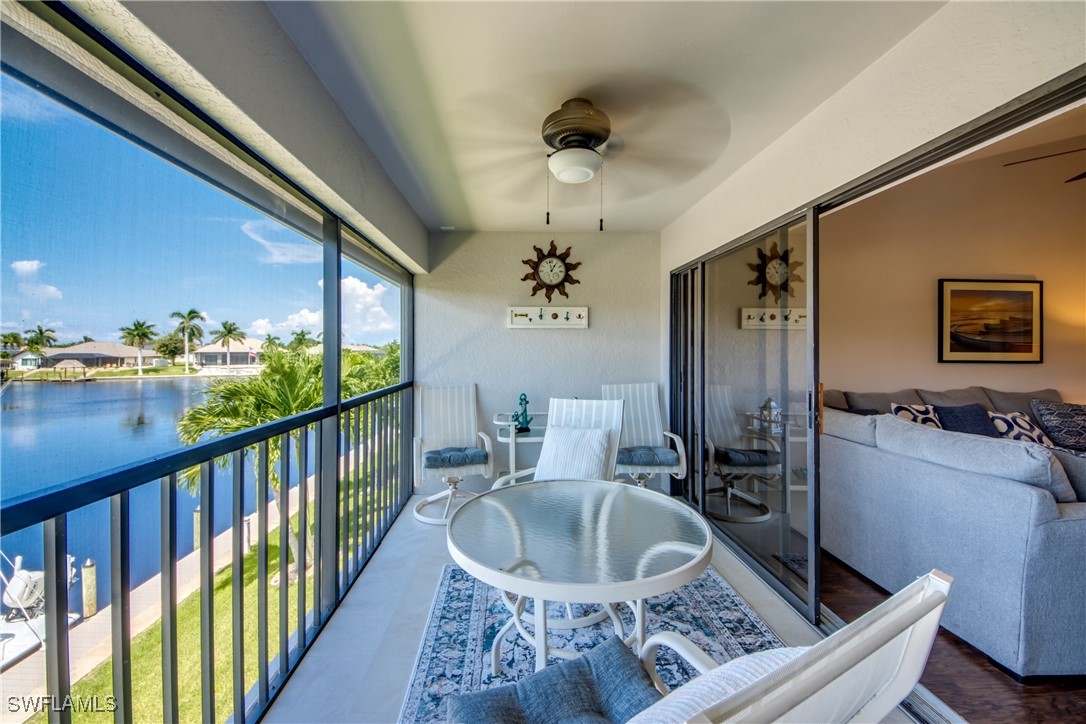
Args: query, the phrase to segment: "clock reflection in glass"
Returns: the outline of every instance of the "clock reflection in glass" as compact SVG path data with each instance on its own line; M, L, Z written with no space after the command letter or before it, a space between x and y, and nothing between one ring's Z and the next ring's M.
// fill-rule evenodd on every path
M795 285L805 280L797 273L803 261L792 261L793 248L786 248L782 253L774 240L770 246L768 254L760 248L756 249L759 260L755 263L748 263L748 267L756 274L755 278L749 281L748 285L760 287L759 299L765 298L768 294L772 294L775 303L780 303L781 297L794 297L796 293Z

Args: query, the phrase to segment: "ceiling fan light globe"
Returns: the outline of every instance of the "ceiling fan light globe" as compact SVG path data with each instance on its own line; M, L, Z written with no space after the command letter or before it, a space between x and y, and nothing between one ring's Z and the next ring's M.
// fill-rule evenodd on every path
M586 182L592 179L601 168L603 161L601 156L592 149L575 147L558 150L548 158L548 168L559 182L570 184L577 184Z

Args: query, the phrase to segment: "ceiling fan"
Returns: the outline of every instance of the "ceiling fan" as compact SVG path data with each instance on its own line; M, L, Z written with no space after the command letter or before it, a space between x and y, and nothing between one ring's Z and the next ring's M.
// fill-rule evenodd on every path
M1012 162L1004 164L1004 167L1055 157L1083 151L1086 151L1086 147L1082 147L1065 151ZM1086 172L1083 172L1065 181L1065 183L1086 179Z
M609 117L589 100L577 97L565 101L559 109L549 114L544 121L541 130L544 142L555 151L548 156L548 168L558 181L569 184L579 184L592 180L602 167L603 158L597 150L611 136L611 126Z

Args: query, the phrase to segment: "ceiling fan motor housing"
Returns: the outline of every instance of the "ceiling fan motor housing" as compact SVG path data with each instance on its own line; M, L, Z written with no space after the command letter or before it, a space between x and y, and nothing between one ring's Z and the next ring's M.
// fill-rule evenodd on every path
M602 111L594 107L591 101L583 98L573 98L564 102L560 109L547 116L542 127L542 136L547 145L557 150L569 148L579 148L594 149L603 144L610 135L611 128L608 116Z

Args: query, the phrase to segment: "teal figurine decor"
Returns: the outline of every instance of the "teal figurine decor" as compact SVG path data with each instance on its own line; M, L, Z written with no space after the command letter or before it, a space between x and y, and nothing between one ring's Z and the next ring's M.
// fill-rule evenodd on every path
M530 432L530 424L534 418L529 416L527 412L528 399L525 393L521 393L519 397L519 404L520 408L519 412L512 413L511 419L516 424L515 433L521 434Z

